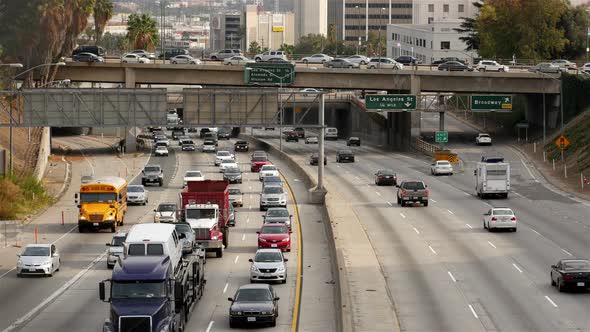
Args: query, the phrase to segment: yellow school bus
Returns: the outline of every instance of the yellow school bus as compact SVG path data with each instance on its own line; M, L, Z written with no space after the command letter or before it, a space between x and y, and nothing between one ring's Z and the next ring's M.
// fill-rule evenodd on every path
M89 230L109 229L113 232L116 232L118 226L123 225L125 216L127 209L127 184L126 180L119 177L109 176L103 177L94 177L86 183L81 184L80 192L75 195L77 205L79 209L78 224L80 234Z

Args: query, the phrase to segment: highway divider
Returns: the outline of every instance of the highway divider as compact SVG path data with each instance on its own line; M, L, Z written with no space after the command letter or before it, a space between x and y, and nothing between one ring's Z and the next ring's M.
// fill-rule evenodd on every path
M333 270L337 279L336 300L338 319L338 331L349 332L359 331L388 332L400 330L397 313L380 265L373 247L358 217L347 201L338 194L337 188L330 188L329 181L324 181L328 191L325 202L325 212L326 216L324 224L327 234L333 241L329 241L331 251ZM252 146L267 151L287 164L308 187L314 187L318 184L315 175L304 168L305 158L298 160L277 148L265 140L241 134L240 138L249 141Z

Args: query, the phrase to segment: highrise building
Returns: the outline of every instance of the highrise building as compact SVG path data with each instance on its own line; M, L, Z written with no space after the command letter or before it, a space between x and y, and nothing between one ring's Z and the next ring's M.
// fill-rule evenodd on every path
M474 17L476 14L478 9L473 4L474 0L447 0L443 1L427 0L413 0L413 20L412 24L429 24L434 21L459 19L462 17Z
M310 34L316 34L327 35L328 19L328 0L296 0L294 5L295 7L295 21L296 32L295 36L296 42L301 37Z
M219 14L211 15L210 26L210 37L209 42L211 50L217 50L227 48L231 48L245 50L243 31L244 27L244 22L242 13L223 13Z
M295 42L295 18L293 12L278 13L267 11L263 11L261 6L251 5L247 5L244 12L245 32L245 49L247 50L249 46L252 42L256 42L263 48L268 48L272 50L276 50L283 44L293 45Z

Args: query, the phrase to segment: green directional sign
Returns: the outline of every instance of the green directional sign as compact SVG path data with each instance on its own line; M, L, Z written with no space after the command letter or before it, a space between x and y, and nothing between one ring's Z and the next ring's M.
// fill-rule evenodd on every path
M271 85L289 85L293 83L295 79L295 66L290 63L278 63L274 64L264 63L248 63L245 67L244 75L245 83L248 84Z
M512 111L512 95L472 95L471 98L471 110L502 111Z
M379 95L371 94L365 96L366 108L371 110L375 109L396 110L415 110L417 103L417 97L414 95Z
M435 134L435 142L438 143L447 143L448 141L448 132L446 131L436 131Z

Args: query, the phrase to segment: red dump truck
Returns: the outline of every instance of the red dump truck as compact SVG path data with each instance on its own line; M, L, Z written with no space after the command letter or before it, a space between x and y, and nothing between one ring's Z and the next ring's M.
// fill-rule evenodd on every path
M206 251L215 252L217 257L222 257L223 253L223 249L228 247L229 235L228 218L229 220L229 182L221 180L206 180L204 181L189 181L180 194L180 199L181 219L190 224L196 233L196 242L204 247Z

